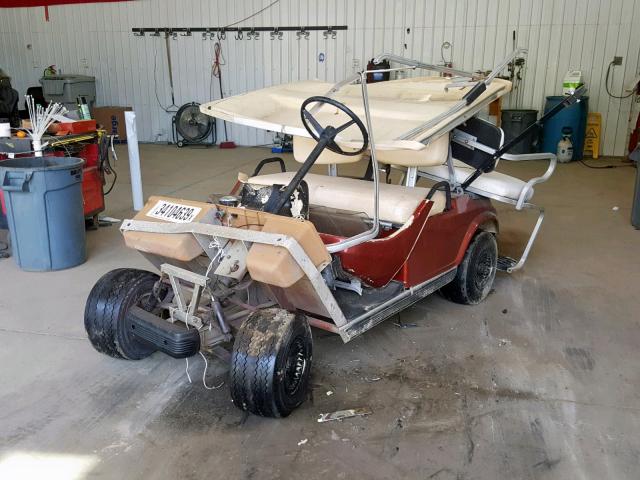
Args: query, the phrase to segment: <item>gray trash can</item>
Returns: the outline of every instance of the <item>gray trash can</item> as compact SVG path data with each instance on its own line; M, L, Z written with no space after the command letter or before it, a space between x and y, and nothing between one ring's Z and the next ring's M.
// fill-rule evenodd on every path
M538 110L504 109L501 115L501 126L505 135L505 144L522 133L527 127L536 122ZM534 130L511 149L508 153L513 154L520 154L535 153L538 149L538 132Z
M7 216L14 258L19 267L28 271L48 271L69 268L83 263L86 259L85 232L82 191L81 187L83 159L68 157L25 157L6 160L0 163L0 187L3 191L7 208Z

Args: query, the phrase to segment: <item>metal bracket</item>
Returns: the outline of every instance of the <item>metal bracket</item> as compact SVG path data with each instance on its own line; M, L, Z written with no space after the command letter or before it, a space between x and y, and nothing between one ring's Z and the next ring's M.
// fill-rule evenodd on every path
M215 275L219 275L241 280L247 271L246 261L246 257L248 253L248 249L245 243L237 240L232 240L230 243L219 256L219 263L217 267L214 271Z
M448 150L447 163L447 167L449 178L450 189L452 195L460 196L464 193L462 188L460 184L456 178L455 169L453 161L454 161L452 153L451 142L449 142ZM417 174L420 176L420 173Z
M160 269L162 276L168 277L174 293L177 307L170 307L169 310L172 322L177 320L182 321L187 325L191 325L198 329L203 327L202 319L195 315L198 308L203 290L207 285L208 281L208 277L165 263L161 265ZM193 284L192 294L188 304L185 298L184 291L184 287L181 281L184 281Z
M360 280L356 279L350 279L350 281L346 282L338 280L333 280L333 285L338 288L352 291L356 293L360 296L362 295L362 285Z
M337 32L332 28L334 27L329 26L325 32L323 32L323 36L325 40L326 39L330 37L334 40L337 36Z
M454 129L452 135L452 141L458 144L466 147L472 150L477 149L489 154L494 154L497 150L481 143L477 141L477 137L474 136L466 132L456 129Z
M406 187L415 187L418 177L418 171L417 167L408 167L405 176L404 182Z
M277 28L274 29L274 30L270 32L270 39L272 40L279 39L277 40L282 40L283 38L283 32L281 31Z

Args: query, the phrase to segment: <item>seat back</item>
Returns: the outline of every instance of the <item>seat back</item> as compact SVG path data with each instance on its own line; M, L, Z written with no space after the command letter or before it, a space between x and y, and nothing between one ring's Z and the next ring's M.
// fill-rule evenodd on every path
M398 149L388 150L378 149L376 153L378 162L392 165L408 167L423 167L439 165L446 162L448 156L449 142L449 134L444 134L431 142L423 148L418 150L410 149Z
M304 163L313 149L315 148L317 141L311 138L299 136L293 136L293 152L295 160L300 163ZM325 149L320 155L314 164L339 164L354 163L362 159L365 153L353 156L343 155ZM346 151L350 149L344 146L340 147ZM353 147L352 151L356 151L358 149Z
M449 136L445 134L418 150L411 148L383 149L377 149L377 162L407 167L435 166L444 163L448 157ZM298 136L294 136L293 141L294 158L300 163L304 162L315 146L317 142L310 138ZM360 160L366 153L354 156L341 155L326 149L321 153L315 164L337 164L354 163ZM406 142L413 146L416 142ZM348 147L342 147L344 150Z
M467 136L471 139L493 149L498 149L502 146L504 139L504 133L502 129L484 120L474 117L468 120L463 124L457 127L454 133L454 138L459 135L463 137ZM455 140L451 141L452 157L476 169L480 169L486 172L494 170L498 160L493 158L493 155L471 146Z

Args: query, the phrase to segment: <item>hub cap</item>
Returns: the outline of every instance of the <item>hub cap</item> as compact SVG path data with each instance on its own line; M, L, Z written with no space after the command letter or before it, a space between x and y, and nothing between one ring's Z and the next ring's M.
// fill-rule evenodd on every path
M480 290L484 288L487 284L492 279L495 272L495 264L493 256L490 251L485 251L480 254L477 264L475 279L476 285Z
M292 395L296 393L300 387L307 367L306 356L306 351L303 338L297 337L292 343L289 349L285 367L284 384L285 389L288 394Z

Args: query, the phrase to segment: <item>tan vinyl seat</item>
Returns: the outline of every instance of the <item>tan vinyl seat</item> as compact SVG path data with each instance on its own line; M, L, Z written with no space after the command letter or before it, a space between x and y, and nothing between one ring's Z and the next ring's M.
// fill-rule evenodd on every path
M400 148L388 149L376 148L377 160L381 163L410 167L436 166L446 162L449 148L449 135L443 135L425 146L418 142L412 141L405 141L406 146L411 148ZM305 137L293 136L293 145L294 159L300 163L304 163L317 144L315 140ZM326 149L320 155L315 162L316 165L354 163L362 159L364 154L349 156L339 154ZM356 147L341 146L346 151L355 151ZM415 145L421 145L421 149L414 149ZM395 142L402 145L401 141Z
M525 181L496 171L492 171L484 174L477 178L468 190L474 193L492 198L501 197L517 201L526 185ZM421 173L430 178L437 181L449 180L449 172L446 164L436 166L422 167L419 169ZM475 170L473 167L469 166L458 160L453 160L455 177L457 182L462 184ZM524 201L530 201L535 191L531 189L527 191Z
M304 178L309 187L309 203L313 205L364 213L371 219L374 215L374 197L373 182L363 180L315 174L308 173ZM420 203L425 199L429 189L418 187L409 187L380 183L379 212L380 220L399 225L405 224L411 217ZM256 176L249 179L249 183L259 185L285 185L289 183L296 172L284 172L273 174ZM443 212L445 207L446 199L444 192L437 192L432 198L433 204L428 216Z

